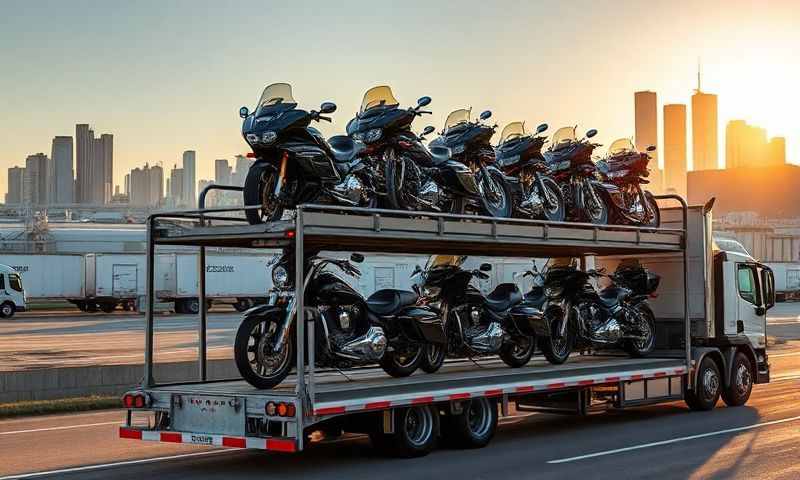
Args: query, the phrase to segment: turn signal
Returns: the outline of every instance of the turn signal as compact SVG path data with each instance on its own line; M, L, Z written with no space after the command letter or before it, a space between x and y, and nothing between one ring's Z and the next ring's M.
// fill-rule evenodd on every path
M277 403L270 401L265 406L265 411L266 415L270 416L289 417L294 417L296 413L296 408L294 404L281 402Z
M130 392L123 395L122 400L123 406L126 408L131 409L135 408L139 409L148 407L150 402L148 397L146 393L140 392Z

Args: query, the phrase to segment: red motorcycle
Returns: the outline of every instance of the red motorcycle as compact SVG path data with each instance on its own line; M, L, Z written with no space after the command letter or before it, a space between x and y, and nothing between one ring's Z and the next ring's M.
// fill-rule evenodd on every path
M648 184L650 154L646 153L656 150L654 146L647 147L647 152L638 152L629 138L621 138L612 143L605 158L597 162L597 170L602 180L601 187L605 192L611 212L611 222L617 224L636 225L656 228L660 227L660 210L652 193L642 189L642 185Z

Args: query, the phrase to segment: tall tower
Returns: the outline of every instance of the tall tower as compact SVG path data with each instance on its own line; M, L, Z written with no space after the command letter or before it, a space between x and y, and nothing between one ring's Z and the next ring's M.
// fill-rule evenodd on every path
M183 151L183 185L182 190L183 204L189 208L194 208L197 206L196 181L196 152L192 150Z
M49 158L43 153L38 153L26 157L25 177L24 182L25 203L33 205L46 205L50 202L48 196L50 183Z
M664 167L665 191L673 191L679 195L686 196L687 180L687 120L686 105L680 104L668 104L663 107L664 125Z
M692 132L693 154L693 170L709 170L718 168L718 106L717 95L702 92L700 80L701 79L700 66L698 65L697 89L692 96Z
M102 177L99 178L98 193L98 203L107 204L111 203L113 191L113 135L109 134L102 134L99 139L102 151L98 159L100 163L97 167L102 170Z
M88 124L76 124L75 144L76 166L75 199L76 203L92 203L92 198L91 188L92 182L93 138L93 133Z
M25 200L25 168L16 166L8 169L8 186L5 201L6 204L22 204Z
M656 92L648 91L635 92L635 138L634 140L637 150L644 152L650 146L658 146L657 97ZM661 192L663 188L663 179L658 166L658 150L649 153L652 158L649 165L651 169L651 175L649 188L657 193Z
M71 136L55 136L52 141L52 145L51 156L53 164L53 173L54 195L52 199L52 203L63 205L74 203L73 139Z

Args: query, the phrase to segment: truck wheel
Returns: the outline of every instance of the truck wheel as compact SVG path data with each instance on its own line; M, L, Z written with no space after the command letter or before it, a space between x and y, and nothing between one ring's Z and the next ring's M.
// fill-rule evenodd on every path
M237 298L237 301L232 306L239 312L243 312L251 308L254 303L252 299L248 298Z
M444 440L459 448L481 448L487 445L495 434L498 421L498 413L495 401L484 398L475 398L464 404L463 413L456 415L448 415L442 418L442 435Z
M386 373L393 377L406 377L412 374L420 365L423 355L424 347L418 345L416 346L410 345L404 348L396 349L392 351L386 351L380 361L380 365Z
M188 299L184 301L184 305L185 313L192 314L199 314L200 305L199 300L195 298L191 298L193 299Z
M715 406L720 396L722 388L722 378L716 363L711 357L706 356L701 363L697 373L696 389L691 391L687 391L685 397L685 401L691 410L700 411L705 411L712 410Z
M184 304L183 300L179 299L174 301L174 309L175 313L179 314L183 314L186 313L184 308Z
M14 304L10 302L4 302L0 307L0 318L11 318L15 315L16 308Z
M439 429L439 414L433 407L425 405L398 409L394 410L394 433L390 434L375 432L369 434L374 447L384 453L393 456L405 458L420 457L428 454L436 447Z
M116 308L116 304L111 302L107 302L100 304L100 309L105 313L112 313Z
M94 313L97 312L98 308L97 304L93 302L87 302L85 311L90 313Z
M420 368L427 373L434 373L440 369L444 362L446 357L446 348L444 345L434 344L427 344L424 349L422 361L420 363Z
M749 399L753 385L753 369L749 358L741 352L737 352L734 357L732 368L732 376L730 384L727 388L723 389L721 395L723 400L727 406L732 407L743 406Z

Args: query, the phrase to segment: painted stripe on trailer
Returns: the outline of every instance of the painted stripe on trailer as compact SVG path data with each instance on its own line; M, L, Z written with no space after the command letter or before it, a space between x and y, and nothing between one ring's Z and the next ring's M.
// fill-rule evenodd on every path
M283 452L296 452L298 448L294 439L274 438L240 437L184 432L169 432L142 430L126 427L120 427L119 432L120 438L150 441L212 446L218 446L234 448L244 448L268 450Z

